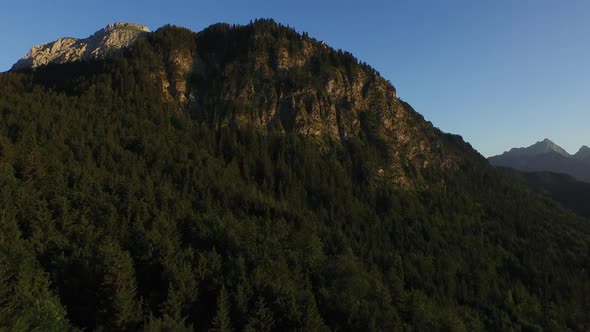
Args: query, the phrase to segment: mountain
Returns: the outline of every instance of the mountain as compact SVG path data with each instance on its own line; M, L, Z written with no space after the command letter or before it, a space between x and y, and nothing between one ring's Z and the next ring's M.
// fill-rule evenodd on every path
M529 147L523 148L514 148L506 153L517 157L521 157L534 156L542 154L551 153L555 153L565 157L569 157L570 156L568 152L547 138L542 141L537 142Z
M331 49L322 42L271 23L260 23L234 30L229 24L216 24L200 32L196 44L192 32L185 30L184 40L175 41L174 49L169 44L160 63L151 67L154 82L168 100L176 102L175 109L189 112L193 118L215 125L251 125L268 132L290 132L341 141L353 137L365 136L383 149L383 158L377 168L383 171L382 175L405 187L425 186L422 175L425 169L436 165L448 169L457 169L454 154L441 143L447 139L408 104L397 98L395 88L368 65L359 63L350 53ZM61 79L66 85L69 79L61 73ZM51 80L59 79L54 74ZM231 81L227 77L238 78Z
M548 139L546 139L526 148L514 148L500 155L487 158L492 165L503 167L508 167L523 171L535 172L544 171L560 173L571 175L579 181L590 182L590 154L587 147L582 147L579 152L572 156L563 149Z
M146 26L132 23L117 22L106 26L89 37L84 39L70 38L72 37L61 38L55 41L33 47L30 52L13 65L12 70L35 68L43 65L64 63L68 62L101 58L130 45L136 40L151 31Z
M270 20L257 20L247 25L215 24L197 33L168 25L105 57L15 70L0 75L0 309L0 329L53 331L76 330L115 330L374 331L587 330L590 326L590 224L546 197L525 187L490 164L459 136L441 132L396 95L394 87L372 67L307 35Z
M512 148L510 151L506 152L499 156L490 157L490 161L494 157L494 160L501 158L509 160L508 159L518 162L527 158L547 154L555 154L564 157L570 157L570 154L565 150L547 138L542 141L537 142L529 147L519 148Z
M573 155L575 158L589 162L590 162L590 149L589 147L584 145L584 146L581 147L577 153Z

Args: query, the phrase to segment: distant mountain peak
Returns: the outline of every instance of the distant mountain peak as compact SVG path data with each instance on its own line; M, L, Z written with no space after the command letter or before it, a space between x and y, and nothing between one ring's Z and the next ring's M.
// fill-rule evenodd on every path
M547 153L545 152L555 152L565 156L570 156L570 154L564 149L546 137L543 141L537 143L532 147L536 146L541 149L538 151Z
M556 144L546 137L545 139L525 148L514 148L500 155L488 158L491 164L495 166L507 167L529 172L546 171L568 174L581 181L590 182L590 148L584 146L574 155L570 155L567 151Z
M132 44L136 39L151 31L146 26L139 24L123 22L110 23L104 28L96 32L92 35L84 39L80 39L69 37L61 38L55 41L39 45L32 48L27 55L20 59L17 63L13 65L12 70L16 70L34 68L53 63L62 63L100 58L117 51Z
M561 155L567 157L571 156L567 151L549 139L546 138L541 141L539 141L532 145L528 147L520 148L514 148L509 151L504 153L503 155L510 154L515 155L532 156L544 154L553 152Z
M581 159L590 160L590 147L583 145L574 156L575 157L579 159Z

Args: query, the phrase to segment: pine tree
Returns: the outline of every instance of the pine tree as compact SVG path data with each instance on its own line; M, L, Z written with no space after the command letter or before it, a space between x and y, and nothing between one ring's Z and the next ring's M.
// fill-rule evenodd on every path
M274 324L273 313L267 308L263 298L259 298L256 304L256 308L254 313L250 319L244 331L251 332L270 332Z
M132 260L128 252L124 251L114 242L107 242L101 249L104 264L102 288L104 297L103 302L103 308L107 325L111 328L121 329L134 327L141 319L140 312L140 302L137 301L137 290L135 278L135 273Z
M221 332L228 332L232 331L230 316L230 307L229 298L224 285L220 291L217 300L217 308L216 315L212 323L212 331Z
M12 167L0 162L0 331L66 331L71 329L66 318L66 313L59 300L52 292L46 275L39 267L30 245L23 240L15 218L14 203L12 199L17 184Z

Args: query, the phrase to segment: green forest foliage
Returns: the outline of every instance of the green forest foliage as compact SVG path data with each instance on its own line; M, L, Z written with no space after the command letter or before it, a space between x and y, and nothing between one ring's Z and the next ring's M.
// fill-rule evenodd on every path
M569 175L550 172L523 172L507 168L501 169L515 179L531 188L544 194L558 202L564 207L571 210L581 216L590 218L590 183L579 181Z
M107 61L49 66L36 71L0 74L0 329L19 331L113 330L320 331L480 331L582 331L590 328L590 225L546 199L527 190L486 164L456 136L444 136L446 143L465 155L465 163L457 173L428 169L428 176L448 184L444 188L428 191L398 190L378 174L374 162L380 158L373 144L384 144L376 137L355 137L341 144L293 134L263 133L249 127L223 126L179 112L163 96L149 75L170 47L195 37L178 29L164 28L140 43L128 55ZM248 29L260 29L267 21L254 23ZM343 55L333 66L345 64L348 56Z

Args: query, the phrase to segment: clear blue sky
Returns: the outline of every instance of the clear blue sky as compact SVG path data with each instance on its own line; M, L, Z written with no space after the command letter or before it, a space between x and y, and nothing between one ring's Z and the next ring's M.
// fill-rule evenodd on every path
M395 85L399 95L443 131L460 134L485 156L498 154L512 147L529 145L547 136L573 154L583 143L590 146L590 0L486 0L324 1L261 1L257 0L243 1L181 1L177 0L145 1L108 0L94 1L30 1L8 0L3 2L0 13L0 71L6 70L34 45L54 40L63 36L86 37L111 22L120 21L142 23L154 30L167 23L183 26L198 31L213 23L223 22L244 24L255 18L273 18L324 41L333 47L347 50L374 67Z

